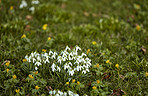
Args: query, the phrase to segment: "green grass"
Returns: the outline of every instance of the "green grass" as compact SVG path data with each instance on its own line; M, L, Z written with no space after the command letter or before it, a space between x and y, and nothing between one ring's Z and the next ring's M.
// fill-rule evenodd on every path
M144 50L148 49L148 9L148 1L146 0L138 1L140 0L92 0L40 0L40 4L35 5L35 12L31 13L28 9L32 6L30 0L26 0L29 5L25 8L19 9L21 1L15 0L2 0L0 4L0 77L1 75L0 83L0 92L2 96L9 95L16 95L15 89L21 89L22 95L28 95L32 96L34 87L28 85L31 84L25 81L29 74L31 74L31 71L24 71L22 67L24 57L32 52L36 51L41 53L43 48L48 51L53 50L59 52L64 49L67 45L72 48L77 45L82 48L82 52L86 53L89 48L91 52L87 55L92 61L92 65L91 70L86 76L77 78L77 80L82 81L85 87L78 91L73 89L71 90L78 93L82 96L85 93L90 96L92 92L93 84L89 86L88 85L89 82L94 82L99 79L103 83L102 88L98 87L99 92L99 96L104 93L111 94L113 90L121 89L125 92L124 95L131 96L148 96L148 77L146 77L145 73L148 72L148 54ZM47 90L45 86L50 86L54 89L64 90L71 89L65 85L66 82L61 81L55 74L53 79L51 75L45 74L40 74L43 73L39 71L39 79L40 83L44 85L36 94L40 95L43 94L48 95L49 91ZM6 60L10 60L10 70L12 67L12 73L8 75L6 71L6 66L4 65ZM99 63L103 68L97 76L97 72L93 66ZM13 74L17 74L18 81L10 80ZM103 73L108 73L110 77L102 80L104 77ZM42 27L44 24L48 24L47 29L43 31ZM32 20L27 20L26 17L28 15L32 16ZM25 29L26 25L31 25L28 31ZM106 60L110 60L111 64L110 65L106 64ZM140 30L136 30L136 25L140 25ZM21 38L22 34L26 34L26 38ZM119 63L119 70L114 66ZM96 45L92 45L92 41L96 41ZM48 37L52 37L50 41L48 41ZM66 8L61 8L62 4ZM14 7L11 11L10 6ZM136 5L141 7L139 8L135 7ZM103 52L106 55L102 56ZM99 91L102 89L103 91ZM75 79L74 77L71 78Z

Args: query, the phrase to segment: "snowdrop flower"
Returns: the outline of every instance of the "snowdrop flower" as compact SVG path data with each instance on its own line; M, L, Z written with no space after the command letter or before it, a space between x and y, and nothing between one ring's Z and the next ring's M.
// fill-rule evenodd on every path
M35 71L36 70L39 68L35 67Z
M59 71L61 71L60 67L57 66L57 71L61 72Z
M68 93L64 92L64 96L67 96L67 94Z
M34 64L38 66L43 65L41 63L37 61L37 62Z
M54 90L53 93L54 94L57 92Z
M52 94L52 91L49 91L49 94Z
M23 0L21 3L20 8L27 7L27 4L25 0Z
M68 94L71 96L72 95L73 96L73 92L72 91L68 91Z
M57 96L61 96L58 94L54 95Z
M30 9L29 7L29 12L30 10L33 14L34 13L35 7L31 7Z
M53 53L50 49L49 54L49 55L53 54Z
M51 67L53 72L57 69L55 69L56 65L53 63Z
M86 74L86 71L84 70L81 72L84 74Z
M32 3L33 4L39 4L39 1L37 0L33 0Z
M67 52L67 50L71 50L70 49L67 45L65 49Z
M36 60L35 57L34 59L33 57L33 64Z
M56 57L57 53L55 52L54 52L51 58L52 59L56 59Z
M76 46L76 53L79 49L80 50L82 49L78 46Z
M72 71L69 71L69 75L73 76L74 72L74 70L70 70Z

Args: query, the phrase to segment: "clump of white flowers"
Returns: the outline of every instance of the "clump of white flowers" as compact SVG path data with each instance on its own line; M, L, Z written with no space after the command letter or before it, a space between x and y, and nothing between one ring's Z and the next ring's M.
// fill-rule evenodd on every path
M58 91L60 90L56 91L58 90L52 90L54 91L49 91L50 96L51 95L58 96L79 96L79 94L77 94L71 91L66 92Z
M29 9L33 14L35 10L34 4L35 5L36 5L40 3L38 0L33 0L31 1L32 7L29 8ZM21 4L20 5L20 9L25 8L23 7L27 7L27 2L24 0L22 0Z
M91 61L87 56L85 53L81 53L81 48L77 46L71 50L68 46L67 46L63 52L62 50L59 54L56 52L54 52L50 50L49 53L45 52L43 52L40 54L36 52L31 53L30 56L26 55L25 58L26 60L27 58L27 62L33 63L35 66L35 70L38 70L39 66L45 64L49 64L53 72L59 72L63 71L67 72L70 76L73 76L75 73L80 72L83 74L87 74L85 73L89 72L89 68L91 65ZM80 54L82 55L79 55Z

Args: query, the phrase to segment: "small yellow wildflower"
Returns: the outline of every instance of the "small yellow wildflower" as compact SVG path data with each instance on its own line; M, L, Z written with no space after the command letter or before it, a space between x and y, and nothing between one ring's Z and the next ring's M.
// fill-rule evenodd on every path
M91 42L93 43L91 44L96 45L96 42L94 41Z
M80 85L80 83L81 82L77 81L77 85Z
M111 60L107 60L106 63L108 64L110 61Z
M10 61L8 61L5 65L8 67L10 63Z
M69 82L66 82L66 85L69 85Z
M96 67L99 68L99 64L96 64Z
M27 62L27 59L23 59L23 62Z
M33 76L32 75L28 75L30 76L28 77L33 79Z
M98 88L95 86L92 87L94 90Z
M15 90L17 94L18 93L20 92L20 89L17 89Z
M142 28L138 25L136 27L137 32L138 31Z
M42 49L43 52L46 52L46 49Z
M97 84L101 83L100 82L100 80L97 80Z
M26 38L26 35L24 33L21 38Z
M119 64L116 64L115 67L118 68L119 68Z
M75 81L75 79L72 79L72 83L76 82Z
M38 71L32 73L37 74L38 74Z
M48 37L48 40L51 40L51 37Z
M15 8L12 6L10 6L10 10L13 10Z
M39 86L35 86L35 88L37 91L40 87Z
M9 69L6 69L6 70L8 74Z
M14 78L12 79L16 79L17 78L16 75L11 76Z
M148 76L148 72L145 73L146 77Z
M90 53L90 49L88 49L87 52L87 54Z
M47 24L44 24L42 28L44 30L48 29L47 28Z

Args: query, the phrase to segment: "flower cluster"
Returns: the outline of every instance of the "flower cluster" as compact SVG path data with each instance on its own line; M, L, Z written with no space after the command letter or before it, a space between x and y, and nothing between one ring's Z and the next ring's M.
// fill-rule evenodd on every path
M51 66L51 68L53 72L57 71L60 72L64 70L68 73L69 73L70 76L73 76L75 72L82 72L82 74L87 74L85 73L89 72L89 68L91 65L91 61L87 56L85 53L81 53L81 55L78 54L81 49L81 48L77 46L73 49L72 50L67 46L64 51L62 51L58 54L57 52L49 51L49 53L44 52L40 54L36 52L30 54L32 55L28 56L26 54L25 58L27 61L28 62L33 63L35 66L35 70L38 70L38 67L43 64L50 64ZM55 60L54 61L54 62L51 61Z
M54 90L53 91L49 91L50 96L51 95L58 96L79 96L79 94L77 94L71 91L65 92L60 91L58 90L59 91Z
M27 7L27 2L24 0L22 0L21 4L20 5L20 9L25 8L23 7ZM30 3L33 5L36 5L40 3L38 0L34 0ZM28 9L33 12L34 12L35 8L34 6L33 6Z

